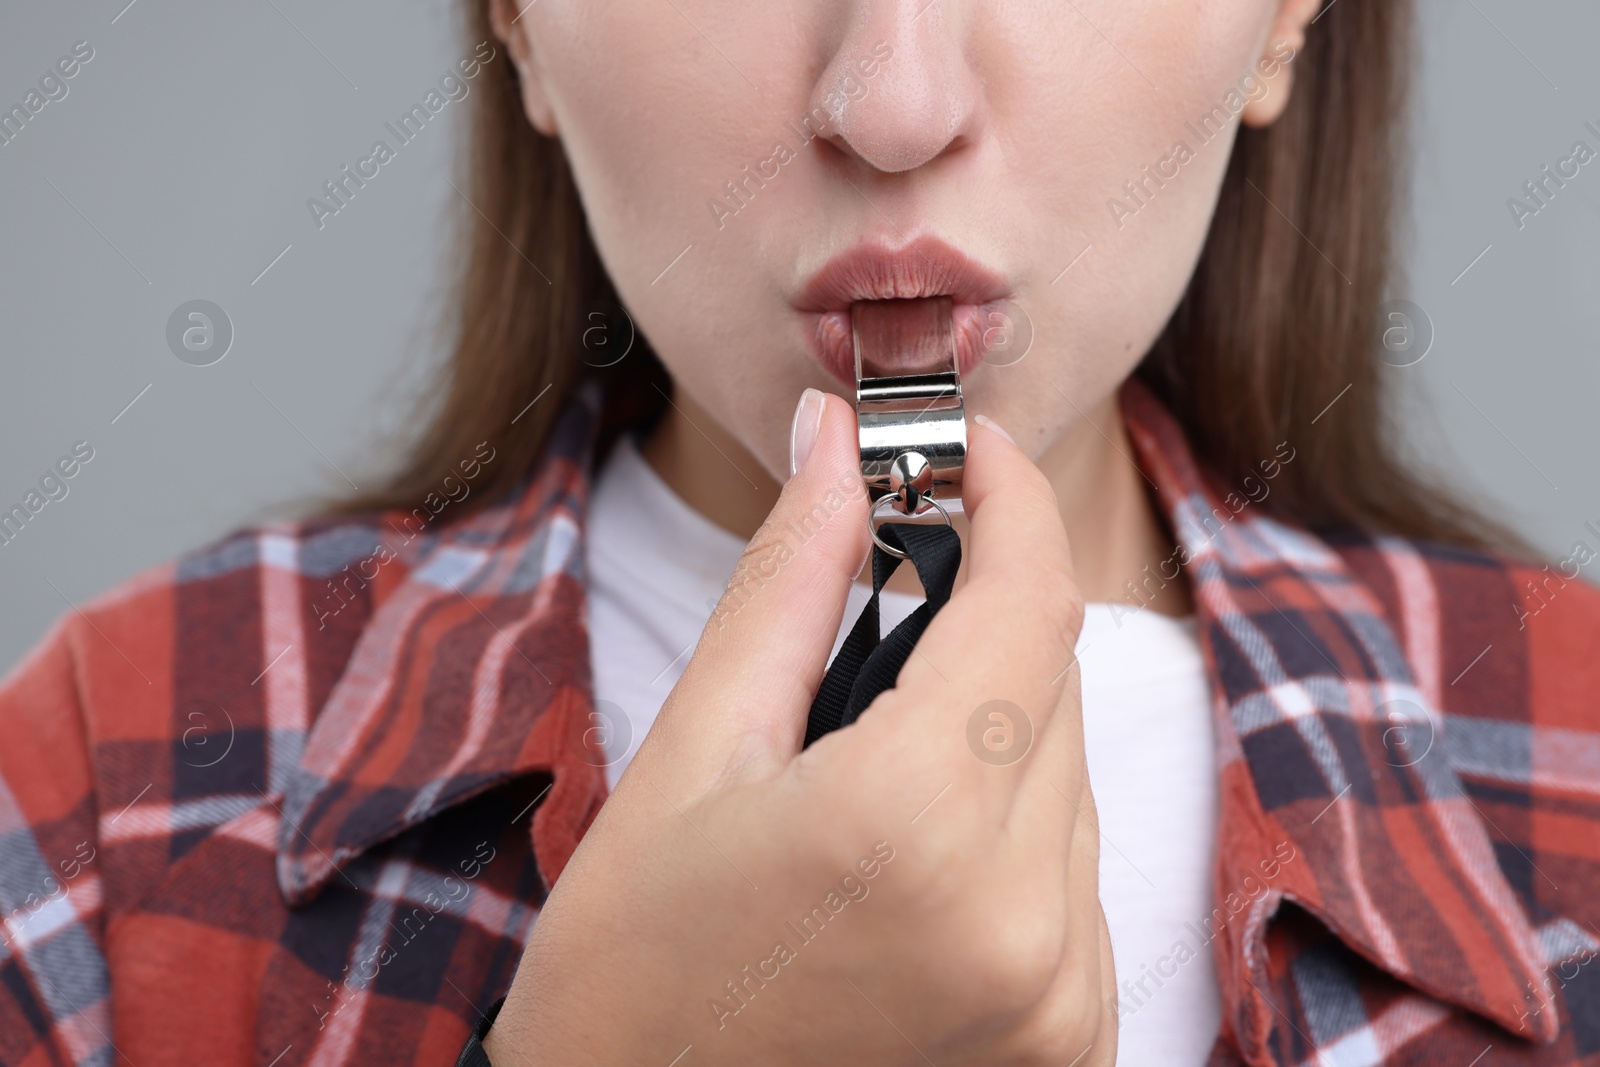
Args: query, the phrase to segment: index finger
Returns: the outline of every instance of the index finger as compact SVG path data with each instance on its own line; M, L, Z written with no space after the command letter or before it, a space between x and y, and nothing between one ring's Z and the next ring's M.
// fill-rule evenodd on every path
M1082 599L1072 572L1069 546L1053 490L1040 470L1004 435L981 424L972 433L964 479L966 509L970 517L968 579L934 618L900 673L895 688L883 694L863 718L908 737L925 738L937 748L941 772L980 774L999 804L1009 804L1025 761L996 768L968 732L976 717L981 738L985 706L997 707L1038 740L1055 716L1065 690L1058 680L1072 656L1083 614Z

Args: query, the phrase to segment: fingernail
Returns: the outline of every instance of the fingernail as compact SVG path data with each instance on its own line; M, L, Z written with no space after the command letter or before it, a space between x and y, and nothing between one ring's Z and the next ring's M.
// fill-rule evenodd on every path
M803 393L796 407L791 428L790 451L790 474L791 478L805 464L818 438L824 406L824 396L818 389L807 388Z
M999 435L1014 446L1017 446L1013 437L1002 427L988 416L979 414L975 417L974 421L978 424L982 425Z

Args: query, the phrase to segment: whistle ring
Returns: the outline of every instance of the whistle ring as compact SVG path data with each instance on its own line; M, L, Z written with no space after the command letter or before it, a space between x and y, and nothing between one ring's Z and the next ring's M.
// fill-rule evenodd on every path
M879 512L885 504L892 506L901 502L901 498L894 495L885 495L878 498L869 508L868 525L872 540L876 546L893 557L903 560L911 558L907 553L890 545L879 536L878 527L880 520ZM952 525L951 516L945 506L932 496L922 496L921 501L928 506L911 513L908 517L916 518L937 510L946 526Z

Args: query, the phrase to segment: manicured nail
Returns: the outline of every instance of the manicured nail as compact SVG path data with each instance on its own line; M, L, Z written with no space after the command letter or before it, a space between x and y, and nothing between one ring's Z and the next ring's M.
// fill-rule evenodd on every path
M1016 446L1016 442L1006 430L988 416L979 414L975 417L974 421L978 424L982 425L999 435L1014 446Z
M824 394L817 389L807 388L803 393L796 407L791 428L790 453L790 474L791 478L805 464L818 438L824 406Z

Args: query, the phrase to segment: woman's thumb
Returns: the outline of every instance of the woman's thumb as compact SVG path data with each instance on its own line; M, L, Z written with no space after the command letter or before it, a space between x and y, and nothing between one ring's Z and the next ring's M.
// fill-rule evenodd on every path
M808 388L798 403L791 435L792 473L770 515L747 547L703 633L695 653L651 733L672 752L655 773L690 774L702 786L731 774L758 773L790 758L800 747L811 698L820 682L843 615L847 595L870 547L854 411L842 398Z

